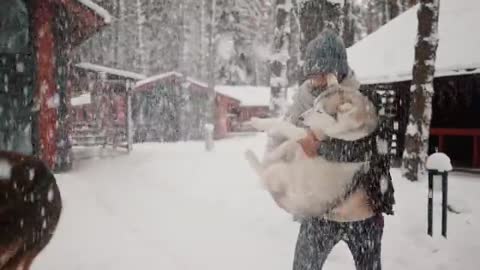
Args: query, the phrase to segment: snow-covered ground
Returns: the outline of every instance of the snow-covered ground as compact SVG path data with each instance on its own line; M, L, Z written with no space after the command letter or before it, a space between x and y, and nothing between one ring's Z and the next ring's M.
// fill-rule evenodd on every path
M294 248L299 225L275 206L266 192L261 189L256 178L243 158L243 151L248 147L256 149L261 153L265 142L263 135L237 138L217 142L215 152L206 153L202 143L150 144L135 145L134 151L129 155L106 155L101 158L80 160L72 173L57 175L64 202L64 212L56 234L51 243L34 263L34 269L65 270L88 270L159 269L180 270L199 269L218 270L291 269ZM426 234L426 215L427 195L426 181L411 183L401 179L398 171L392 170L396 192L396 216L387 216L383 245L383 269L463 269L478 269L480 249L480 205L477 200L480 193L480 180L478 176L454 174L450 177L450 202L465 213L457 215L449 213L448 240L442 239L440 235L439 202L435 206L436 213L433 239ZM341 243L333 251L323 269L355 269L346 245Z

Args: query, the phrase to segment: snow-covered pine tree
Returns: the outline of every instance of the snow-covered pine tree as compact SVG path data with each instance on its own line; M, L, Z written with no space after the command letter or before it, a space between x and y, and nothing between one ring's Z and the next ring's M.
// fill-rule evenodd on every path
M206 16L206 9L205 0L184 0L183 10L183 39L184 37L183 52L184 63L182 70L187 74L192 77L203 80L206 80L206 57L207 53Z
M365 18L366 11L366 7L361 2L353 1L352 4L352 18L353 22L352 22L354 34L354 43L364 38L367 34L367 26Z
M146 52L144 34L144 26L147 21L145 13L145 9L142 4L142 0L136 0L136 10L137 20L136 24L137 30L137 55L136 68L144 74L148 74L146 63Z
M398 0L400 1L404 11L412 7L418 3L420 1L416 0Z
M113 65L117 67L119 66L120 58L119 53L120 55L120 46L117 45L120 43L120 24L117 23L112 26L114 31L113 36L114 41L112 45L113 49ZM113 14L116 18L120 18L122 14L122 11L124 11L124 7L123 0L113 0Z
M303 59L307 44L312 40L320 33L322 32L325 27L330 27L339 33L343 23L341 21L342 7L343 1L337 0L298 0L300 21L302 37L302 41L300 47L301 54ZM300 76L300 81L304 80L303 76Z
M135 2L130 0L119 0L118 8L118 12L113 12L113 14L119 14L112 23L112 27L104 29L103 31L111 31L113 26L117 27L118 38L115 39L116 44L112 45L118 48L118 54L115 59L112 59L112 64L97 62L99 64L104 64L108 66L111 66L126 70L130 70L139 72L142 70L136 70L131 64L135 62L136 56L136 50L130 49L136 47L136 40L137 34L135 24L136 18L134 10L135 10ZM92 39L98 38L98 36L94 36Z
M353 1L351 0L344 0L343 13L343 22L342 37L345 44L347 48L354 44L355 40L355 21L353 13Z
M401 5L400 0L388 0L389 17L389 21L393 19L399 15L401 11Z
M275 7L275 16L276 20L274 33L273 46L273 53L271 57L270 71L271 73L270 85L271 89L270 102L270 110L274 117L278 117L284 114L286 103L287 88L289 84L287 74L288 62L290 58L289 48L290 38L290 22L292 6L291 0L276 0Z
M415 62L413 68L413 77L412 81L408 123L405 138L405 150L403 156L403 173L406 178L412 181L417 181L419 177L419 173L423 170L427 155L431 116L432 112L432 98L434 93L433 82L435 70L436 52L438 45L439 0L420 0L420 5L418 11L418 29L417 42L415 48Z
M217 2L217 8L216 29L218 37L217 44L217 68L216 73L219 84L239 85L240 84L251 84L252 80L252 66L250 62L253 58L249 56L251 49L251 43L255 36L257 21L263 17L251 16L250 12L256 8L255 4L258 0L252 1L249 3L243 0L239 1L231 0L222 0Z
M269 82L268 73L268 59L269 53L265 53L271 42L272 31L274 22L271 10L270 0L236 0L233 11L234 17L236 19L234 41L234 54L233 63L237 74L242 76L235 76L241 80L232 80L232 84L265 85Z
M287 70L288 72L288 77L289 87L298 83L299 78L302 67L302 62L300 49L300 45L302 41L301 24L300 26L299 9L298 0L292 0L292 9L290 13L290 42L289 40L290 50L289 48L290 57ZM288 88L287 90L287 97L288 95Z
M209 91L207 106L205 114L206 118L209 123L214 123L215 121L215 85L215 69L216 55L215 51L216 37L216 32L215 28L216 24L216 16L217 11L216 0L206 0L207 8L206 6L207 21L208 19L207 28L208 37L207 58L207 80Z

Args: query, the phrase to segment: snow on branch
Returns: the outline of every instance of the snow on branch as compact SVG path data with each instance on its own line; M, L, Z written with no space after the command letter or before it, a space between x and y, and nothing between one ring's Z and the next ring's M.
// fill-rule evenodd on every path
M314 0L298 0L298 4L300 9L301 10L304 6L305 5L311 2L316 1ZM344 0L327 0L327 2L329 2L333 4L337 4L341 6L345 5L344 4Z

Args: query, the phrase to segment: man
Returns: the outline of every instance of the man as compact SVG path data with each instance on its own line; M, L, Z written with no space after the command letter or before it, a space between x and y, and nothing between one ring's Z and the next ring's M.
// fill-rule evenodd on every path
M389 169L388 157L381 155L376 148L376 143L380 133L376 133L364 139L351 142L330 138L319 142L310 136L299 141L306 153L312 157L319 155L328 160L340 162L349 162L370 160L370 169L367 173L358 175L351 191L347 193L342 201L322 217L313 217L302 220L296 247L293 270L320 270L334 246L340 241L344 241L352 253L357 270L381 270L381 242L383 231L383 213L393 214L392 208L394 203L393 190ZM356 79L353 71L348 66L346 49L341 39L331 30L327 29L308 44L305 56L304 71L305 80L300 87L285 118L295 124L299 125L299 116L312 107L315 97L328 88L326 80L327 74L335 74L340 84L358 91L360 84ZM266 151L282 142L282 138L272 137Z

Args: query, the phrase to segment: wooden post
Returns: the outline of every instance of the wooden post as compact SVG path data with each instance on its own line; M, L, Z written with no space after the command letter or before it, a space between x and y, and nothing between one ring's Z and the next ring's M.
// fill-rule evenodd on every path
M54 25L53 18L55 14L53 3L46 1L37 0L33 2L34 9L33 20L33 28L35 39L34 44L36 52L42 52L36 54L36 71L35 98L39 107L38 116L38 128L39 140L38 145L39 155L49 168L54 169L57 151L56 142L56 130L57 113L56 109L50 105L51 101L55 99L57 92L55 80L55 64L54 60L55 38L53 32Z
M204 125L204 133L205 147L207 151L212 151L214 147L214 140L213 136L214 130L214 125L209 123L208 123Z
M98 91L98 101L96 110L98 111L99 121L99 126L104 133L105 131L105 137L102 148L106 148L110 134L109 126L111 120L105 118L111 116L109 115L111 108L110 104L104 104L103 101L105 99L105 95L108 95L108 102L110 102L109 89L106 88L106 84L107 76L105 72L98 72L98 78L100 79L101 85L100 91Z
M480 168L480 136L475 136L474 134L473 139L473 161L473 167L478 168Z
M433 182L434 172L429 170L428 175L428 222L427 231L428 235L432 236L433 234L432 224L433 222Z
M132 92L132 86L133 82L131 80L127 80L126 83L126 122L127 148L128 152L131 152L133 147L133 129L132 110L131 102Z
M448 172L440 172L436 170L428 170L428 218L427 216L428 222L427 231L428 235L433 236L433 193L434 175L442 175L442 236L446 238L447 236L447 222L448 200Z
M447 216L448 196L448 173L443 171L442 176L442 234L446 239L447 233Z

